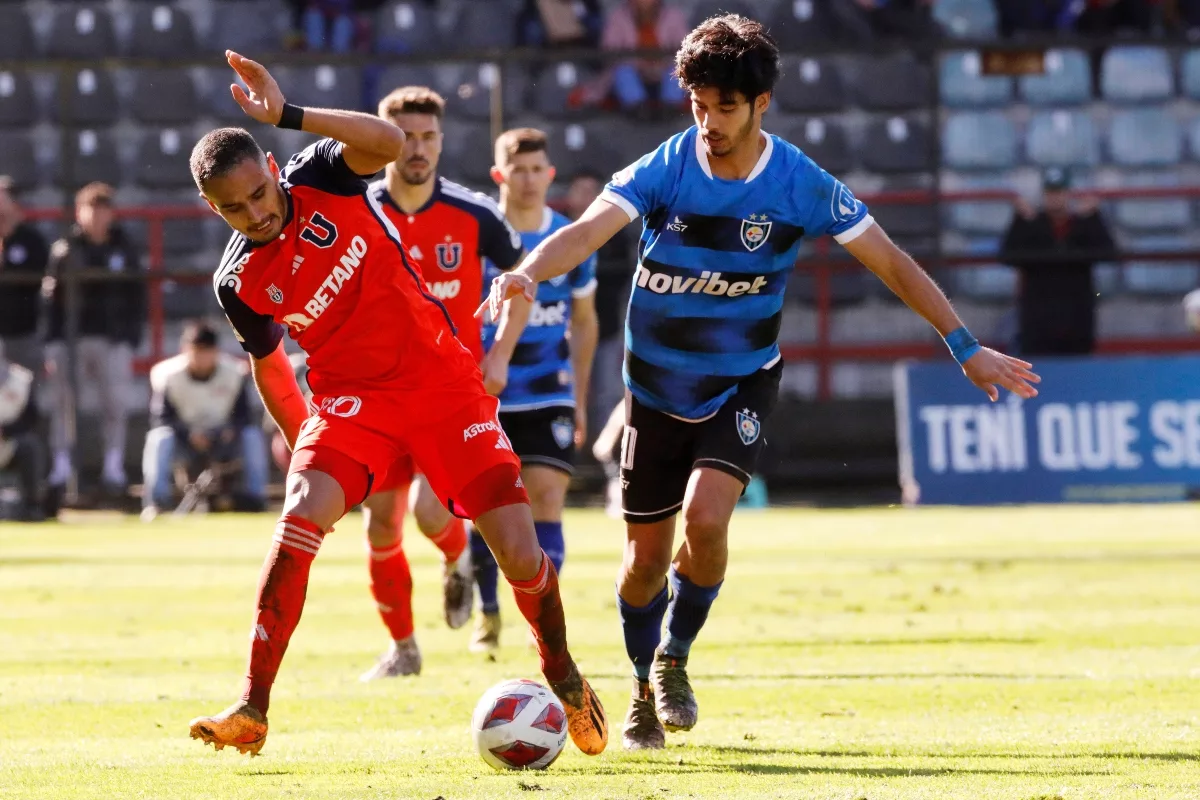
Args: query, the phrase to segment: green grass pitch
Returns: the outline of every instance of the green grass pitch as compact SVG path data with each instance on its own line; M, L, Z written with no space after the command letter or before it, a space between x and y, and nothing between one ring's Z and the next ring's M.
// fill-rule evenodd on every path
M466 631L449 632L440 620L439 569L433 548L407 524L425 674L366 686L356 680L387 643L370 598L359 517L340 522L315 563L306 610L273 694L271 735L260 759L213 751L186 737L190 717L219 710L232 701L244 664L255 580L272 532L272 518L210 516L145 525L125 519L83 518L59 526L0 525L0 798L417 798L654 798L1009 799L1200 798L1200 509L1193 506L1137 507L739 512L733 523L729 579L691 658L702 715L695 732L672 736L664 753L625 755L618 743L630 683L612 593L622 540L620 526L593 511L570 513L564 590L573 649L606 705L615 730L609 752L591 760L570 748L548 772L495 774L473 753L467 726L475 701L492 683L538 672L510 597L506 596L504 648L494 663L466 652Z

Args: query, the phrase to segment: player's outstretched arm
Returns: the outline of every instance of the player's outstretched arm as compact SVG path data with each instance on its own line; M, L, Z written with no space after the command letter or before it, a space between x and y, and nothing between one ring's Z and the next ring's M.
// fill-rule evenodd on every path
M967 377L994 401L999 397L998 385L1025 399L1038 395L1032 384L1040 382L1040 377L1031 371L1032 364L978 345L972 338L967 342L958 343L956 334L967 330L943 292L926 272L907 254L894 244L878 224L874 224L854 239L844 244L846 249L877 276L902 300L931 324L947 341Z
M488 299L477 309L475 316L480 317L489 306L494 318L498 318L501 304L510 298L523 294L529 302L533 302L535 289L538 283L565 274L588 258L630 221L625 211L599 197L589 207L578 220L559 230L539 244L516 269L502 274L493 280Z
M497 396L506 388L508 377L508 368L520 338L527 324L532 306L531 302L522 296L518 296L504 306L497 325L492 345L481 364L485 389L490 395Z
M296 127L307 132L339 141L345 145L342 155L348 167L358 175L372 175L400 157L404 144L404 134L398 127L373 115L351 111L310 108L297 109L293 107L293 117L286 121L287 127ZM227 62L245 83L249 93L237 84L230 85L233 98L248 116L264 124L280 125L286 102L281 89L264 66L233 51L226 51Z
M278 346L270 355L260 359L252 356L250 360L252 378L268 412L279 428L285 439L290 450L294 449L301 425L308 416L308 409L297 381L293 367L281 341Z

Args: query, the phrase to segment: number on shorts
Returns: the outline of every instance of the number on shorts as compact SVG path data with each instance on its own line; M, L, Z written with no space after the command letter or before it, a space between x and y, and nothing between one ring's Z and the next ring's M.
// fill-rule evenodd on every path
M620 469L629 470L633 469L637 436L637 432L634 427L626 425L623 432Z

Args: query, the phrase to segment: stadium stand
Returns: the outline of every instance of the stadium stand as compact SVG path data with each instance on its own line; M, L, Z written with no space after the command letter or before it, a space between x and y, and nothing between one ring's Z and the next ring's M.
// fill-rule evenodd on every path
M37 121L39 114L37 99L35 95L32 81L27 73L20 71L0 70L0 127L24 127L32 125Z
M840 111L845 103L845 88L841 73L833 59L808 57L785 57L781 66L781 79L775 98L781 109L790 112L807 114Z
M190 14L182 8L163 3L139 2L133 8L133 23L128 52L132 57L154 59L191 58L197 53L197 41L194 22Z
M386 4L376 15L374 32L376 53L407 54L439 51L442 46L442 38L437 23L435 12L428 4L404 1ZM451 44L455 47L466 47L456 36ZM505 24L510 30L512 24Z
M98 59L117 55L116 38L113 23L107 4L95 2L91 3L60 2L55 4L52 24L47 44L47 55L57 58L82 59Z
M1012 79L1006 76L982 76L981 55L974 50L945 54L940 60L940 73L939 78L940 98L943 105L954 108L977 107L996 107L1008 104L1012 96Z
M107 69L86 67L66 76L56 83L53 105L58 123L66 125L102 126L114 124L122 112L112 73Z
M1087 56L1080 50L1051 50L1045 56L1045 74L1021 76L1018 80L1019 93L1022 100L1031 105L1047 107L1058 107L1084 104L1092 100L1092 71Z

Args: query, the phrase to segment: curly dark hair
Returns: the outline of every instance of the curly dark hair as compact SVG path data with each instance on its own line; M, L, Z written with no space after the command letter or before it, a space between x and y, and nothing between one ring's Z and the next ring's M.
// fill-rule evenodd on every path
M207 183L228 173L244 160L252 159L265 164L265 154L253 137L246 129L234 127L217 128L202 137L193 148L190 158L191 173L198 188L202 191Z
M751 103L759 95L773 91L780 72L778 47L760 23L734 13L710 17L689 33L676 54L674 73L682 87L689 91L705 87L716 88L724 100L739 92Z

